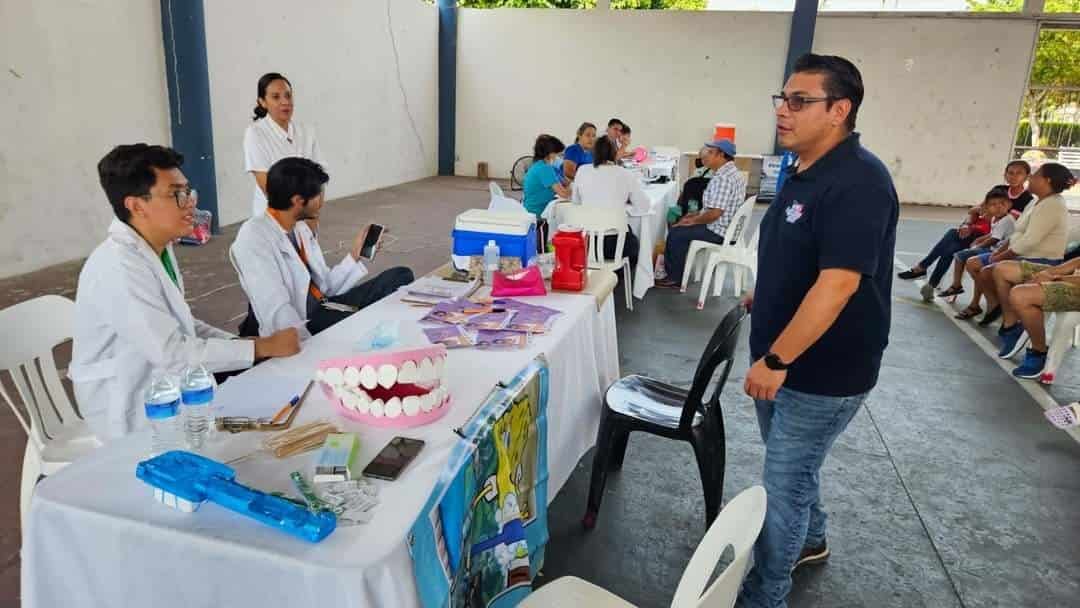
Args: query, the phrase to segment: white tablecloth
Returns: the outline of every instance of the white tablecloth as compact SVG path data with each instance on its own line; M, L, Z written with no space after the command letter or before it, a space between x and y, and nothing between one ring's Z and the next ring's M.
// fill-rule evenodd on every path
M640 300L654 284L652 256L655 245L666 240L667 228L667 208L677 203L677 190L675 181L664 184L649 184L643 188L651 202L651 211L648 215L628 217L630 228L639 240L639 257L637 266L634 270L633 285L633 295Z
M194 515L172 510L152 500L151 489L133 476L136 463L147 456L149 436L138 435L119 440L40 482L32 502L22 552L22 597L26 608L55 607L146 606L188 608L208 606L415 607L418 601L406 536L447 460L456 428L466 421L497 381L510 379L538 354L546 354L550 368L548 419L549 497L554 498L586 450L594 443L605 388L619 375L613 299L609 297L599 312L592 296L555 294L530 300L566 311L548 336L537 337L527 350L484 352L472 349L451 351L447 362L448 386L454 399L450 413L432 425L396 432L371 428L336 416L320 390L312 389L296 423L321 418L335 420L341 428L360 433L362 461L367 463L392 436L400 434L425 440L428 445L397 482L379 482L381 503L371 524L340 528L320 544L310 544L208 503ZM287 360L272 360L226 382L218 393L228 415L269 415L311 376L318 360L353 353L357 339L381 320L401 319L402 341L407 345L427 344L416 322L426 309L409 307L392 296L310 340L301 354ZM313 452L280 462L262 454L235 464L239 481L267 491L291 491L288 475L292 470L310 471ZM247 453L256 446L261 433L241 433L216 442L209 455L225 461Z

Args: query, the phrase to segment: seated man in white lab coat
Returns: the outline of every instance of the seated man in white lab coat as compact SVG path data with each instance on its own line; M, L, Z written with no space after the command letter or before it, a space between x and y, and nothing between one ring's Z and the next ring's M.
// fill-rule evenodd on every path
M72 363L69 370L79 408L92 432L102 441L118 438L148 425L144 413L144 393L155 373L167 372L179 374L188 363L203 363L211 372L250 368L254 359L291 355L300 351L296 330L287 330L262 339L244 341L193 318L184 296L184 285L171 242L192 232L196 197L181 169L183 157L170 148L138 144L114 147L98 164L99 179L116 216L110 225L107 238L91 254L79 275Z
M365 307L393 293L400 287L413 282L414 276L410 269L402 267L388 269L369 281L358 284L369 272L361 260L361 249L368 231L367 226L355 236L351 251L332 269L328 267L316 237L305 220L318 219L324 200L324 186L330 178L318 163L297 156L278 160L267 172L267 212L245 221L229 251L251 305L248 317L241 326L241 335L266 335L288 328L296 328L302 338L310 337Z

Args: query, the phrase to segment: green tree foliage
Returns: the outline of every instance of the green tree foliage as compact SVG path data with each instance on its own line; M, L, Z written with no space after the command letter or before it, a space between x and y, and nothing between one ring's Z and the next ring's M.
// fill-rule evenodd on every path
M1039 146L1042 140L1041 122L1044 116L1066 102L1071 94L1059 88L1080 86L1080 30L1056 29L1047 28L1041 30L1031 73L1030 86L1024 101L1024 109L1027 116L1026 127L1030 134L1030 146ZM967 0L968 8L973 12L1019 12L1022 7L1022 0ZM1044 10L1048 13L1080 13L1080 0L1046 0Z

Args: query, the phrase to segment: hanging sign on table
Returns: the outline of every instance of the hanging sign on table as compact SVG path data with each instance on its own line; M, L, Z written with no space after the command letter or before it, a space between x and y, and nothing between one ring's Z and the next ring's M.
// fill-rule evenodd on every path
M462 438L410 532L409 543L419 595L424 608L508 608L516 605L530 593L532 580L543 565L544 549L548 540L547 515L547 428L548 368L542 357L535 359L506 386L496 388L460 431Z

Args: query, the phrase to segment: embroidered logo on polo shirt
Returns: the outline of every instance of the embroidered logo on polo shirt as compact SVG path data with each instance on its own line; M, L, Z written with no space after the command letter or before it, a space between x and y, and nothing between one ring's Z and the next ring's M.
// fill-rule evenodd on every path
M786 209L786 221L789 223L794 223L801 219L804 213L805 206L797 201L793 201Z

